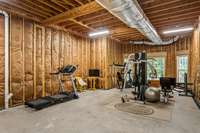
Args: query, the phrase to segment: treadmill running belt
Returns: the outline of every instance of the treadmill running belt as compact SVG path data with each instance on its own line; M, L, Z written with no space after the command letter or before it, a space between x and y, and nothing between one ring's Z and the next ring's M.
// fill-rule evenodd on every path
M57 102L63 102L64 101L74 99L65 94L56 94L58 95L51 96L49 96Z
M53 104L50 100L43 98L39 98L39 99L28 102L25 103L25 105L29 106L29 107L37 109L41 109L46 107L52 104Z

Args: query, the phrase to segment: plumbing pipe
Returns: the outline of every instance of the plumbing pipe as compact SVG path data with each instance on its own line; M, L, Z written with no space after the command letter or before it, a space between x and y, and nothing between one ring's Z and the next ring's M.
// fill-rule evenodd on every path
M4 44L5 50L4 48L5 53L4 51L5 57L5 66L4 75L5 73L4 77L5 75L4 87L5 85L4 94L4 105L5 107L3 108L8 109L9 107L9 99L11 98L12 94L9 93L9 15L4 11L0 10L0 14L4 16L4 37L5 35L4 40Z

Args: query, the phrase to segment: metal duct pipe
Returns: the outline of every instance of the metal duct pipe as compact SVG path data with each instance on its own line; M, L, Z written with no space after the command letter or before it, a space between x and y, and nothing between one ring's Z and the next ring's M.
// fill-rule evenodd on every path
M173 40L171 41L164 42L160 37L157 32L144 13L137 1L138 0L96 0L97 2L111 13L118 18L127 25L132 28L136 28L138 30L143 34L150 40L153 42L145 42L150 45L152 44L150 43L164 45L170 43L168 42L173 42Z
M130 41L131 44L136 44L137 45L141 44L152 45L158 45L156 43L147 41ZM176 37L167 41L163 41L162 44L159 45L166 45L171 44L175 42L179 39L179 36L176 36Z
M12 95L13 94L9 94L9 15L4 11L0 10L0 14L4 16L5 20L4 18L4 36L5 36L4 40L4 44L5 50L4 48L5 53L4 51L5 55L5 68L4 72L5 76L5 82L4 80L5 85L4 94L5 109L8 109L9 107L9 100Z

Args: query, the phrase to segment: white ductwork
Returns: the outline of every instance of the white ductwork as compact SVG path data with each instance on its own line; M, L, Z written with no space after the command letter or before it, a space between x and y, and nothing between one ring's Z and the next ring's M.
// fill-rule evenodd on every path
M153 45L158 45L156 43L148 41L142 40L144 41L131 41L128 43L132 44L141 45L139 44ZM179 39L179 36L176 36L175 38L161 42L163 43L159 45L166 45L171 44L175 42Z
M153 42L145 42L146 44L153 45L157 44L158 45L165 45L174 42L174 40L172 40L165 42L161 39L157 32L144 13L137 1L138 0L96 0L100 5L106 9L111 13L118 18L127 25L132 28L135 28L148 38L148 39L152 41Z
M5 86L4 91L4 100L5 104L4 102L5 109L8 109L9 105L9 100L12 95L12 94L9 93L9 15L4 11L0 10L0 14L4 16L4 43L5 51L4 49L5 53L4 51L5 59L5 68L4 72L5 76L4 83L5 83L4 86Z

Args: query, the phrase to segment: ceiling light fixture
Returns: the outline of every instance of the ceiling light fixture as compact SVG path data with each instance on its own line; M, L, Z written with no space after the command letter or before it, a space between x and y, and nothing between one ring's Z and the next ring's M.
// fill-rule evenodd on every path
M102 35L106 35L110 33L109 32L108 30L102 30L98 31L89 33L90 38L91 37L94 37Z
M187 28L176 29L172 30L164 31L163 34L167 34L174 33L182 32L189 31L193 30L193 27L189 27Z

